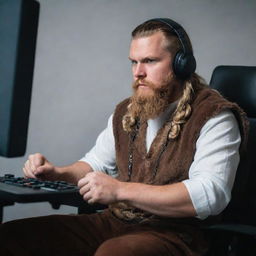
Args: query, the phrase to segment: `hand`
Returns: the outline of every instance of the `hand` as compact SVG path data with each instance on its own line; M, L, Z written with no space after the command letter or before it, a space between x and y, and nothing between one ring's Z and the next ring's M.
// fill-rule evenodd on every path
M118 191L121 185L121 182L113 178L112 177L101 172L89 172L84 178L80 179L78 183L78 187L80 188L80 194L84 197L82 198L90 204L97 203L104 204L108 204L116 202L117 200Z
M55 167L41 154L40 153L36 153L36 154L29 155L29 157L27 161L26 161L23 169L24 175L27 178L38 178L44 180L54 180L54 178L56 175Z

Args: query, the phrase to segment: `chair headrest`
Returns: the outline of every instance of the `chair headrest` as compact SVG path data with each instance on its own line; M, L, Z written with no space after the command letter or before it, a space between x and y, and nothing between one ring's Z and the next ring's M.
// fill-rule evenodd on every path
M220 92L224 97L233 102L235 102L247 113L248 117L255 118L256 116L256 67L248 66L219 66L214 69L210 82L210 87Z

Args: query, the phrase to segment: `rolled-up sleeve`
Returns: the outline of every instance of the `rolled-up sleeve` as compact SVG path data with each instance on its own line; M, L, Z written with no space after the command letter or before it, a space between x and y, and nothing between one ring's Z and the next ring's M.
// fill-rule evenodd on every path
M108 124L106 128L102 131L98 137L94 146L88 153L86 153L84 157L79 160L79 161L83 161L88 163L92 168L95 171L100 171L108 174L114 177L117 174L116 169L115 147L115 143L113 133L113 129L112 122L113 116L112 114L108 120Z
M222 211L228 204L231 198L231 192L240 158L239 155L239 148L241 140L238 124L234 115L230 110L225 110L216 116L210 119L202 128L196 144L196 151L194 160L189 170L189 179L183 181L188 191L194 207L197 213L198 218L203 219L211 215L216 215Z

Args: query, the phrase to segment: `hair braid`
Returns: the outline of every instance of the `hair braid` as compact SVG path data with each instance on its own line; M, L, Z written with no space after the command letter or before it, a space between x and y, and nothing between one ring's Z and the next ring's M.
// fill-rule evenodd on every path
M170 140L171 139L175 139L179 134L181 129L181 125L185 123L189 117L191 113L192 109L190 104L192 100L192 95L194 91L192 85L190 81L186 81L182 96L178 103L176 110L175 110L173 118L171 122L171 128L168 136Z
M135 126L136 122L136 117L132 116L129 111L131 107L131 103L130 103L127 108L128 108L128 112L124 115L122 120L122 124L124 131L128 132L128 133L132 131L132 128Z

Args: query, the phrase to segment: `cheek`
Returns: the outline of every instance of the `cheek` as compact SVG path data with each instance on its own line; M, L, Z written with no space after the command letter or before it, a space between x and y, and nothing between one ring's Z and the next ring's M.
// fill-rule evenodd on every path
M152 82L153 82L160 85L160 84L165 83L167 79L171 76L171 73L169 69L165 71L161 70L157 71L153 73L152 74L151 78Z
M163 72L164 74L163 70L159 69L153 69L155 70L150 70L147 74L148 78L150 78L152 80L157 81L161 80L162 76L163 78Z

